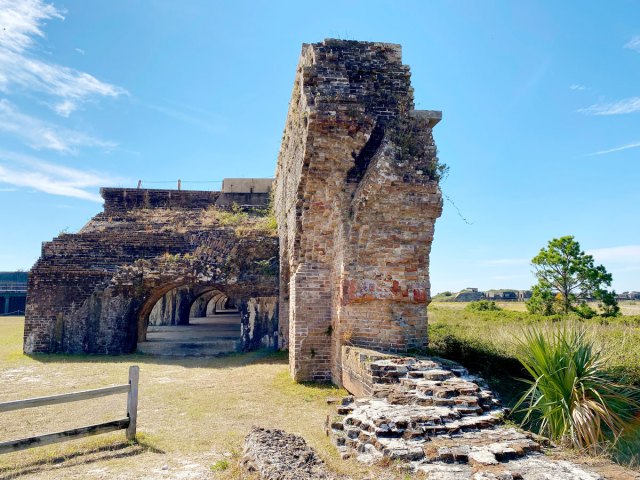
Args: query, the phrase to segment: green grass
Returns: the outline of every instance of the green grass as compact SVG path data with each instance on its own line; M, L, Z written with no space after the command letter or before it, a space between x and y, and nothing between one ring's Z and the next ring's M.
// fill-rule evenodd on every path
M522 339L527 326L549 323L558 324L575 320L585 327L592 337L596 348L604 352L606 357L605 370L617 379L640 387L640 316L626 316L609 319L580 320L573 317L566 318L559 316L545 317L520 311L469 311L464 309L464 304L440 303L429 307L429 347L430 353L457 361L483 376L498 393L506 406L513 407L529 386L515 379L529 376L518 360L518 344ZM620 439L616 455L617 459L624 464L640 465L640 431ZM523 416L515 415L514 419L519 422Z

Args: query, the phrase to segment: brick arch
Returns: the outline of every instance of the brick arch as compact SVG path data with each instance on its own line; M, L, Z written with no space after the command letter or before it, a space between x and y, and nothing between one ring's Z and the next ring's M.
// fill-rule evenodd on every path
M262 323L263 313L273 309L267 305L277 305L278 277L265 266L278 257L278 240L272 231L256 227L260 213L269 198L268 194L119 189L103 189L104 211L93 218L77 233L61 235L43 245L42 255L31 271L28 288L28 302L25 323L24 349L26 353L48 352L116 354L133 352L140 337L144 339L147 318L154 304L167 292L177 287L189 287L194 297L215 287L237 300L245 323L256 319L266 327L256 330L262 337L243 336L242 348L246 350L263 346L265 336L269 338L269 345L278 347L278 334L271 321ZM234 203L242 205L248 215L241 229L220 224L218 212Z
M183 280L178 280L155 288L146 295L146 299L140 308L137 316L137 342L146 341L146 333L149 323L149 316L154 307L160 299L173 290L188 287L188 296L189 312L191 311L191 307L197 298L210 292L221 292L224 286L217 284L195 284L187 282Z
M217 298L215 308L216 311L224 309L229 306L229 300L234 300L227 296Z
M194 316L194 307L196 307L196 302L200 302L202 310L197 313L204 313L204 315L196 315L199 316L206 316L207 312L208 304L215 298L222 296L226 296L223 292L217 289L213 288L210 290L206 290L194 297L192 300L189 308L190 316Z

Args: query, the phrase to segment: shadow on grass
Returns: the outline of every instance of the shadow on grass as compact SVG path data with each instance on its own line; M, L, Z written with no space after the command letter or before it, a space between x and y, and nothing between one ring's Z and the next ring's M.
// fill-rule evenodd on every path
M216 356L198 357L200 356L182 357L159 356L136 353L120 355L64 354L25 354L24 356L40 363L79 363L112 364L118 363L143 365L147 364L179 366L187 368L221 368L238 367L259 364L279 364L284 365L288 363L288 352L276 351L269 349L261 349L255 351L234 353Z
M58 472L63 468L68 468L80 465L86 465L116 459L130 457L149 452L163 455L165 452L154 447L144 440L140 439L133 442L122 441L80 450L66 454L52 456L13 466L0 467L0 480L9 480L35 473ZM52 474L50 478L59 478L60 473Z

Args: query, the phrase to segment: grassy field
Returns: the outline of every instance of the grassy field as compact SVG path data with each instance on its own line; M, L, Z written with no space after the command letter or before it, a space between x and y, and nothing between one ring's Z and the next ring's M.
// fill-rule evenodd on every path
M429 308L429 345L430 353L458 361L483 376L499 394L507 406L513 406L527 386L515 378L527 377L517 360L517 340L528 325L549 322L567 321L560 318L550 318L526 313L523 304L507 302L500 304L506 310L477 312L465 310L467 304L454 302L433 302ZM610 369L617 377L640 387L640 315L604 319L599 317L583 321L598 348L604 352ZM621 462L637 468L640 464L640 432L621 443L616 455Z
M622 315L627 316L635 316L640 315L640 301L620 301L619 304ZM497 305L504 310L520 312L527 312L526 304L523 302L496 302ZM468 304L468 302L436 301L431 304L434 307L443 307L445 308L463 310ZM597 302L588 303L594 310L598 310Z
M351 461L341 461L324 433L323 424L332 407L327 405L326 398L347 394L342 390L327 386L295 384L289 377L286 357L281 354L259 352L222 358L165 360L141 355L111 357L99 356L26 356L21 353L23 318L0 318L0 401L5 401L99 387L126 382L129 364L140 365L139 444L129 445L124 440L124 431L0 456L0 478L137 479L249 478L237 468L243 439L252 425L280 428L303 436L339 475L348 473L351 478L405 478L392 469L382 472ZM1 414L0 441L70 428L122 417L126 410L126 394L87 401ZM227 462L230 467L221 469Z
M218 358L161 359L142 355L116 356L26 356L21 353L23 317L0 318L0 402L124 383L129 365L140 365L139 442L128 444L120 432L0 456L0 479L199 479L203 478L250 479L238 466L244 437L252 425L280 428L303 436L318 452L335 473L354 479L412 479L392 468L383 469L366 467L352 460L342 462L322 430L325 417L333 412L326 399L343 395L345 391L329 386L296 384L288 376L287 356L277 353L261 352ZM512 377L521 374L514 358L513 337L522 325L535 320L520 312L466 312L456 304L430 306L429 313L432 352L459 361L485 375L508 406L524 387ZM125 394L106 398L1 414L0 441L75 427L121 417L125 412ZM625 317L607 324L589 323L599 342L612 354L611 367L640 380L640 318ZM633 463L640 440L627 443L626 463Z

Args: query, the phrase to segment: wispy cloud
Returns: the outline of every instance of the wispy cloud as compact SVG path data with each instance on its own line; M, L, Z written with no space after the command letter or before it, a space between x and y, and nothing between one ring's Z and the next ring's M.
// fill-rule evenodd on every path
M82 55L85 55L85 51L83 49L79 48L74 48L75 51Z
M636 142L634 142L630 143L617 147L605 150L594 152L587 155L587 156L591 156L600 155L616 152L640 147L640 141Z
M579 84L573 84L569 86L569 89L576 91L580 91L588 89L587 88L586 86Z
M154 104L145 104L146 107L161 113L181 122L189 124L214 134L222 133L225 129L223 118L216 114L196 107L180 103L174 103L170 106Z
M640 265L640 245L627 245L625 246L609 247L589 250L586 252L594 257L598 262L623 263L628 266L631 264Z
M520 258L504 258L500 259L494 259L482 260L478 262L478 265L484 267L491 267L512 266L525 265L529 263L530 259Z
M41 60L35 55L34 48L38 39L45 37L42 26L45 21L51 19L64 20L63 11L41 0L0 0L0 25L2 26L0 46L0 90L6 93L15 87L46 94L57 99L53 105L55 111L61 115L68 116L84 102L92 98L101 96L114 97L128 93L123 88L101 81L89 74L61 65Z
M12 134L34 149L46 149L64 153L75 153L79 147L96 147L109 149L118 146L114 142L104 141L86 134L58 126L38 119L21 112L12 103L5 99L0 99L0 131Z
M591 115L614 115L632 113L640 111L640 97L631 97L615 103L595 104L585 108L579 109L578 112Z
M39 159L10 152L0 151L0 184L10 185L15 187L30 188L50 194L76 198L101 203L102 199L95 191L99 185L122 183L122 180L101 172L80 170L43 161Z
M628 43L624 45L624 48L634 50L640 53L640 35L634 35Z

